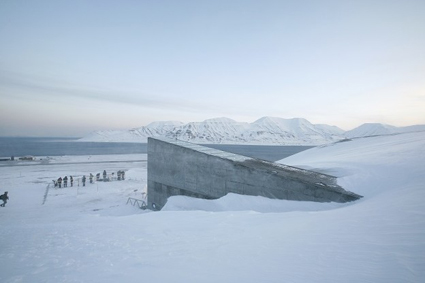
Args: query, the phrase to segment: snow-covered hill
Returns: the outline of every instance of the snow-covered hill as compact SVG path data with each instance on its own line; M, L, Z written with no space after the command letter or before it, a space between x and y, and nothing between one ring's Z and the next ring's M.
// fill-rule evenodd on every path
M345 136L349 138L362 137L368 136L385 135L397 133L399 132L398 128L393 126L384 124L376 123L366 123L352 130L345 132Z
M176 121L154 122L146 126L130 130L98 131L94 132L88 136L79 140L82 141L109 142L135 142L146 143L148 137L157 137L175 139L201 144L250 144L273 145L319 145L326 144L349 138L361 137L419 131L425 131L425 125L421 125L399 128L385 124L371 123L364 124L350 131L345 132L341 129L335 126L320 124L313 124L305 119L301 118L286 119L274 117L263 117L252 123L238 122L228 118L221 118L209 119L202 122L191 122L186 124Z
M366 123L352 130L345 132L344 136L348 138L354 138L361 137L376 136L396 134L402 133L415 132L425 131L425 125L418 125L403 127L397 127L389 125L377 123Z

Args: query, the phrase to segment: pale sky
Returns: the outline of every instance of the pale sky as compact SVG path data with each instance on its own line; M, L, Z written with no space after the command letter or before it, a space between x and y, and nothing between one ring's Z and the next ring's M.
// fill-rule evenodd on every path
M252 122L264 116L287 118L302 117L315 124L323 123L349 130L367 122L376 122L402 126L425 123L425 0L289 1L178 0L166 1L75 1L36 1L2 0L0 6L0 136L84 136L92 131L106 129L128 129L143 126L155 121L173 121L192 122L219 117L226 117L242 122Z

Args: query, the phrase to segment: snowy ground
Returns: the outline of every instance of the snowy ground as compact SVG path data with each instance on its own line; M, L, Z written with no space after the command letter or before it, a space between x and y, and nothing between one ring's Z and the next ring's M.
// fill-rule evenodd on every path
M146 185L146 155L128 156L56 157L48 161L25 162L19 166L5 166L6 162L0 162L2 180L0 190L9 190L10 200L5 208L0 208L1 221L0 238L0 282L257 282L424 282L425 271L425 132L359 139L308 150L284 160L287 164L310 168L337 175L339 184L348 189L365 197L359 201L347 204L292 202L245 196L231 195L212 201L175 197L170 199L162 212L143 211L126 203L129 197L141 198ZM82 187L46 190L52 179L67 175L79 176L104 171L126 170L126 181L100 182Z

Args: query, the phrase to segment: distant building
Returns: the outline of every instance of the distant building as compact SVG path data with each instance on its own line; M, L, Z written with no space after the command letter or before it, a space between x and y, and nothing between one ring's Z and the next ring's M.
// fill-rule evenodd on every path
M22 156L24 157L20 157L19 160L31 161L36 159L35 158L34 156L33 156Z

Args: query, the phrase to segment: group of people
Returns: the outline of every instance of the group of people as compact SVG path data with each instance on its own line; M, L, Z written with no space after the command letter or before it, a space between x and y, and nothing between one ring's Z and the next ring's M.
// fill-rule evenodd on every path
M125 171L123 171L121 170L117 172L117 179L120 180L125 180Z
M68 178L66 175L62 180L62 177L59 177L56 182L54 180L55 186L56 187L58 186L60 188L62 187L62 183L63 181L63 186L64 188L68 186ZM71 188L73 185L73 181L74 181L72 176L69 177Z
M107 178L107 174L105 169L103 172L103 181L109 181L109 178ZM96 181L100 181L100 173L97 173L96 176ZM111 174L114 175L114 173ZM91 173L90 175L92 175Z
M125 172L121 170L117 172L117 179L120 180L124 180L125 178ZM110 181L109 176L108 178L106 170L104 170L102 176L103 174L103 181ZM89 179L89 180L91 184L93 183L94 175L91 173L90 172ZM83 175L82 180L83 186L85 186L86 181L86 177L87 176ZM100 181L100 173L97 173L96 176L96 181ZM114 177L115 173L113 172L110 174L112 175L112 179L114 179Z
M68 183L68 178L66 175L64 178L60 177L56 180L58 181L53 180L55 187L63 188L62 187L62 182L64 188L67 187ZM124 180L125 178L125 171L121 170L120 169L117 173L117 179L120 180ZM103 173L103 181L109 181L106 170L104 170ZM82 181L82 185L85 186L87 180L86 175L83 175L81 179ZM90 172L89 179L90 183L92 184L94 179L94 175ZM72 176L69 177L71 188L73 185L73 181L74 181ZM100 173L96 173L96 181L100 181ZM113 171L112 175L112 179L114 179L114 177L115 173Z

